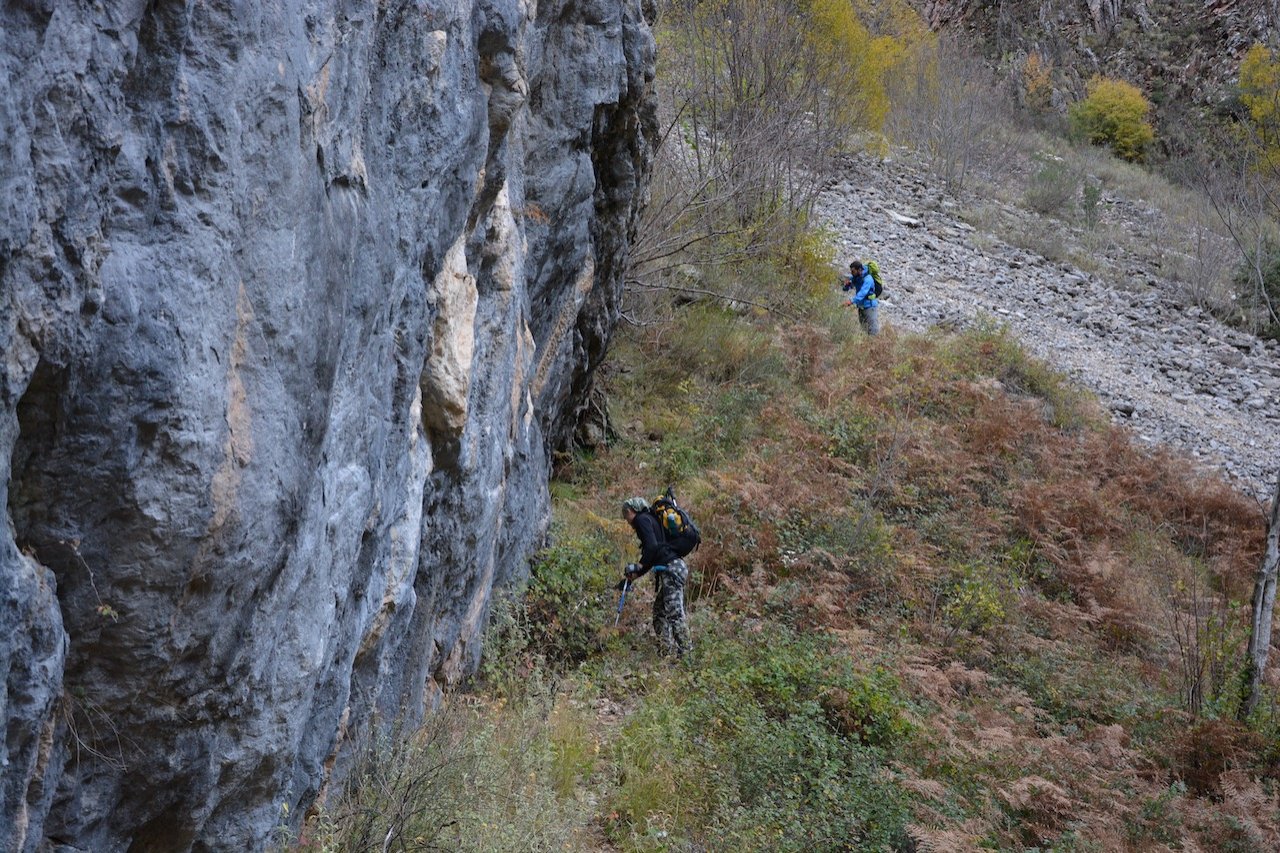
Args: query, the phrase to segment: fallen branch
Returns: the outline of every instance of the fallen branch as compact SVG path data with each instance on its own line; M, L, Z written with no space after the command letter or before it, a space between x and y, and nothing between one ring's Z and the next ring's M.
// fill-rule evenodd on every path
M626 283L647 289L663 290L705 296L728 302L735 302L749 305L776 314L794 322L800 322L800 317L776 307L743 298L705 289L658 284L629 279Z

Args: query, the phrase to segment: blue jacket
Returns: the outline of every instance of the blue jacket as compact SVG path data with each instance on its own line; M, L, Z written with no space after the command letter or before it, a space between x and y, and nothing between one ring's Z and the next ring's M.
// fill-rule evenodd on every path
M876 308L878 303L874 288L874 280L871 274L864 269L861 281L854 281L856 292L849 300L849 304L862 308Z

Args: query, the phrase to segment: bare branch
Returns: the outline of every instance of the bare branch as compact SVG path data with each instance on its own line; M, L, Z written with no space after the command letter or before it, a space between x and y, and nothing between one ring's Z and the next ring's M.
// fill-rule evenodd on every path
M650 283L630 278L627 283L644 289L677 292L710 297L727 302L734 302L749 305L778 315L793 321L797 321L801 318L775 306L771 306L748 299L707 289Z

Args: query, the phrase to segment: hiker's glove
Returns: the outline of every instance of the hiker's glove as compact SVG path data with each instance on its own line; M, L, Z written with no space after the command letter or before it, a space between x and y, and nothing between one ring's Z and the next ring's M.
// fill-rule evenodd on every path
M633 579L641 574L641 567L635 563L628 563L624 571L627 580Z

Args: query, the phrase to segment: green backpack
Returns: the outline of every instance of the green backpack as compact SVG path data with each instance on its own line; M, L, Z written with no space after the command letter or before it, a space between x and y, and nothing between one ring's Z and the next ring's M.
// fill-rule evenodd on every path
M883 294L883 285L879 266L876 261L870 260L865 263L866 270L869 272L873 279L874 285L874 295L878 298Z

